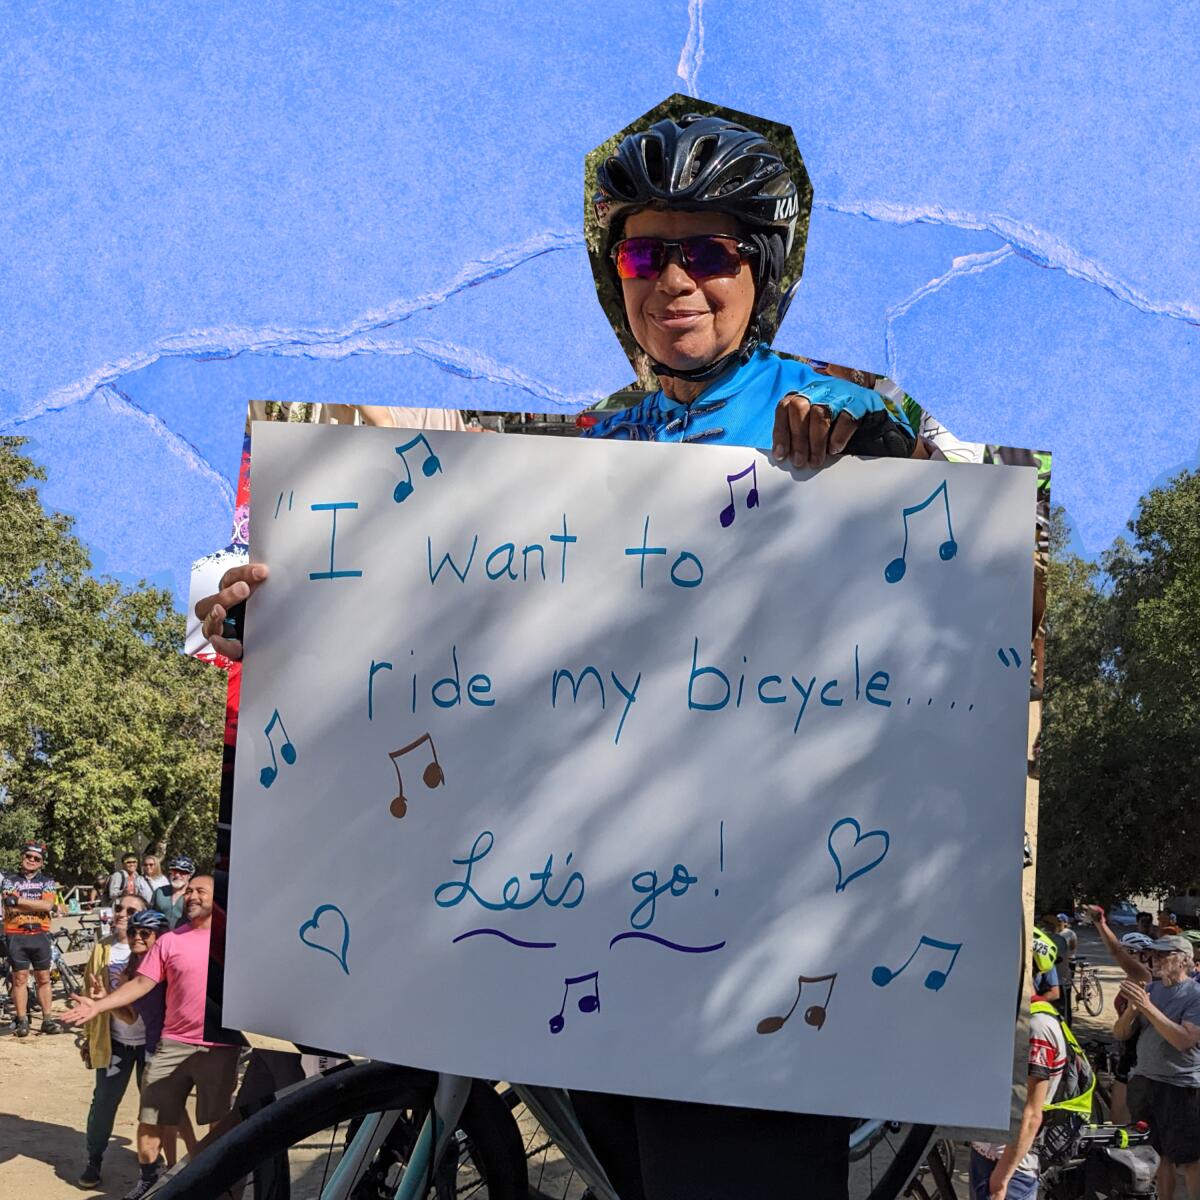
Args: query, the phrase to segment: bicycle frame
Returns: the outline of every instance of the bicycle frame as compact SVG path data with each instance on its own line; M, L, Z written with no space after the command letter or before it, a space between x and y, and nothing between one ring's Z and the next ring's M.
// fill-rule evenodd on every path
M393 1200L424 1200L430 1177L435 1176L456 1130L472 1084L471 1078L443 1074L439 1076L432 1111L426 1116ZM584 1136L566 1092L543 1086L514 1085L514 1091L564 1154L597 1200L619 1200ZM376 1112L363 1120L320 1196L320 1200L347 1200L364 1166L370 1162L386 1140L399 1116L396 1112ZM868 1142L887 1122L874 1120L863 1123L851 1136L851 1153Z
M427 1114L393 1200L425 1200L430 1178L434 1177L451 1143L473 1083L469 1077L440 1074L431 1112ZM587 1143L565 1093L552 1088L516 1086L514 1090L564 1153L598 1200L619 1200ZM348 1200L362 1169L373 1159L399 1118L399 1112L375 1112L364 1118L320 1196L320 1200Z

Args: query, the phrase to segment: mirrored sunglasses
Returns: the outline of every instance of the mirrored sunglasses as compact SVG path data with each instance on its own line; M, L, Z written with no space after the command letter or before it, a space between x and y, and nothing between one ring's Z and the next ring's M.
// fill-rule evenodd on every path
M672 255L677 252L683 268L694 280L737 275L743 262L758 252L756 247L735 237L723 235L698 235L677 240L670 240L653 237L636 237L624 239L616 243L610 252L620 279L655 280L660 276Z

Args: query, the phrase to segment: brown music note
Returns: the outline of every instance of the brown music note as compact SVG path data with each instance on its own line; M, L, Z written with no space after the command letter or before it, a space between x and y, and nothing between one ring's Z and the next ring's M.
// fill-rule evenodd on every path
M797 996L791 1007L785 1015L768 1016L760 1021L755 1029L758 1034L770 1034L778 1031L785 1025L795 1011L800 999L804 984L829 983L824 1003L811 1005L805 1010L804 1019L806 1023L818 1029L822 1028L826 1018L827 1009L837 977L837 972L830 974L815 977L799 976Z
M407 800L404 794L398 759L428 741L432 759L424 768L422 778L426 787L432 789L445 784L444 772L438 761L436 750L430 734L426 733L407 745L388 754L397 772L398 786L398 796L390 803L390 813L397 818L402 818L407 810Z

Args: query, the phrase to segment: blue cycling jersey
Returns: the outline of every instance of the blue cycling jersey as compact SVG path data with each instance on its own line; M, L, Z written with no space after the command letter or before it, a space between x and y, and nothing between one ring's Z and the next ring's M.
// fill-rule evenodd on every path
M834 419L844 411L859 420L868 413L885 413L911 436L912 431L902 413L889 408L879 393L836 377L821 375L804 362L781 356L762 345L734 372L717 378L688 406L672 400L659 390L629 409L602 415L595 425L582 431L585 436L627 440L649 440L663 442L713 442L771 450L776 406L786 395L797 392L817 404L827 405Z

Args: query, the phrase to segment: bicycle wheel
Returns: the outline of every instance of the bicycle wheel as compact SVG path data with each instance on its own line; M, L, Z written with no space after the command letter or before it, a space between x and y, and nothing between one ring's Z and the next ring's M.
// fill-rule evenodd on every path
M924 1165L928 1172L927 1182L932 1186L931 1200L957 1200L953 1180L953 1150L951 1146L949 1155L944 1155L942 1145L935 1145L931 1150Z
M529 1200L582 1200L588 1190L588 1183L551 1135L515 1089L510 1087L500 1094L511 1111L521 1135L527 1171Z
M249 1176L253 1180L241 1195L247 1200L316 1200L337 1168L360 1120L373 1112L397 1113L397 1120L377 1153L361 1166L344 1195L359 1200L378 1200L393 1196L430 1106L438 1078L431 1073L374 1062L341 1068L280 1098L249 1118L197 1156L156 1192L156 1200L211 1200ZM520 1139L508 1110L493 1089L476 1080L442 1164L433 1173L427 1195L438 1200L475 1197L479 1200L526 1200L527 1182ZM278 1167L286 1159L287 1177Z
M851 1134L849 1192L851 1200L897 1200L916 1173L924 1156L932 1151L934 1127L873 1120L862 1122ZM580 1200L588 1194L589 1178L576 1160L578 1149L568 1140L559 1144L518 1092L540 1093L540 1089L508 1089L501 1093L512 1109L525 1144L530 1188L530 1200ZM951 1191L945 1200L955 1200Z
M912 1182L921 1164L934 1146L936 1130L934 1126L872 1121L863 1123L851 1136L851 1161L849 1179L849 1195L852 1200L898 1200Z
M82 991L82 983L71 968L63 960L55 964L54 972L57 976L58 988L56 989L61 999L68 1001L74 995ZM52 975L52 984L54 981L54 975Z
M1085 977L1085 985L1080 997L1082 1004L1089 1015L1095 1018L1100 1016L1103 1010L1103 992L1099 978L1094 974L1090 972Z

